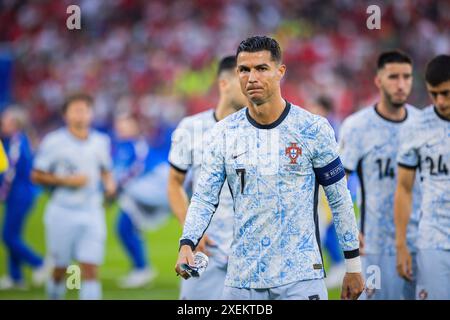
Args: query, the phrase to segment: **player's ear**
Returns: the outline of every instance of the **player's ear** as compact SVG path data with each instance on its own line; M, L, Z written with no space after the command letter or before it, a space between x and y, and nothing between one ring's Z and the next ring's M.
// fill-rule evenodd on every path
M224 90L226 89L228 85L227 81L224 77L220 77L218 81L219 90L223 91Z
M277 71L280 81L283 78L286 72L286 65L284 64L279 64L278 69L277 67Z
M374 78L374 83L377 88L380 89L381 85L381 79L379 74L378 72Z

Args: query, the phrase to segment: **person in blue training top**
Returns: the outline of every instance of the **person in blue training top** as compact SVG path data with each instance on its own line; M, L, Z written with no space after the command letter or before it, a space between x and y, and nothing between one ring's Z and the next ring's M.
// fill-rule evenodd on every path
M39 286L43 284L45 280L46 274L43 258L28 246L23 240L22 235L27 217L31 210L35 198L36 190L30 179L30 174L32 166L33 156L29 140L24 131L27 118L26 114L20 107L12 106L3 113L1 120L1 140L4 146L10 164L8 169L4 174L0 175L0 200L5 203L4 210L5 214L3 223L2 238L7 250L8 275L0 279L0 289L23 288L25 284L22 269L22 265L27 264L33 268L33 284Z
M168 183L164 173L167 169L162 162L166 157L160 155L157 148L150 148L148 143L142 134L137 119L129 114L119 114L115 120L115 140L113 151L114 174L119 186L119 213L117 223L117 230L118 236L131 260L133 270L119 281L119 286L123 288L132 288L141 287L152 281L157 276L148 259L146 244L141 231L154 228L161 223L168 214L168 202L165 196L160 194L161 184Z

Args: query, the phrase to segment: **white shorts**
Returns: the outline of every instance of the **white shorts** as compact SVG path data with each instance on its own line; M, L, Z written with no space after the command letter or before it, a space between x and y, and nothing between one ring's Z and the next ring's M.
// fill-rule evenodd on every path
M378 254L367 254L362 256L363 274L366 284L366 289L360 297L360 300L415 300L416 278L417 271L416 254L412 253L412 259L413 277L412 281L408 281L400 277L396 268L396 255Z
M323 279L299 281L277 287L261 289L245 288L238 288L225 286L223 292L222 299L227 300L328 300L328 294L327 289Z
M46 209L44 221L46 232L47 249L56 267L65 267L71 264L73 260L82 263L87 263L97 265L102 265L104 257L104 250L106 238L106 227L103 208L98 208L88 212L82 212L73 209L63 208L50 204Z
M419 249L417 254L418 272L416 295L417 300L450 300L450 250L426 249Z

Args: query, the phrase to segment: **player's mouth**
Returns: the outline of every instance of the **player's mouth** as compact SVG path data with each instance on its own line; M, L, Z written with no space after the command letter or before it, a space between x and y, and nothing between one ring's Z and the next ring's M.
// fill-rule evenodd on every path
M393 101L398 102L404 102L407 98L406 94L400 93L398 94L394 94L393 99Z
M438 106L438 105L436 106L439 111L443 113L447 113L450 109L450 105L440 105Z
M247 92L251 94L252 93L253 93L264 90L262 88L254 87L253 88L249 88L248 87Z

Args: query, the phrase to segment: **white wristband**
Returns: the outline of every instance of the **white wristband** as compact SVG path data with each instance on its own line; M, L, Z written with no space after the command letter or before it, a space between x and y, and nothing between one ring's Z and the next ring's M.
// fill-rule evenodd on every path
M362 271L362 267L361 260L359 256L357 256L357 257L349 259L345 259L346 272L349 273L361 273Z

